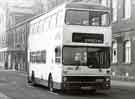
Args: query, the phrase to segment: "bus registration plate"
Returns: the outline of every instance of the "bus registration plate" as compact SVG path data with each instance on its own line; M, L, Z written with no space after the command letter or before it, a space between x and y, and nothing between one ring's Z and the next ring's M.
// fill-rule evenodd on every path
M96 82L103 82L103 79L96 79Z
M92 86L84 86L80 88L83 90L90 90L95 88Z

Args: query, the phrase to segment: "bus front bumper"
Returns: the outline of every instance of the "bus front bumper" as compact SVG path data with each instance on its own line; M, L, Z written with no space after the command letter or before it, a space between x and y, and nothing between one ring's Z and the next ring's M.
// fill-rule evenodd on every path
M76 80L72 81L68 81L70 80L64 81L63 80L62 87L65 89L77 89L90 90L94 89L99 90L107 90L111 88L111 84L110 77L108 77L103 79L99 79L89 80L87 78L85 82L85 80L81 81L82 80L74 81Z
M86 90L99 89L99 90L102 89L107 90L105 89L110 89L110 82L101 82L103 83L95 82L84 82L86 83L78 82L65 82L67 83L63 83L63 88L66 89L81 89Z

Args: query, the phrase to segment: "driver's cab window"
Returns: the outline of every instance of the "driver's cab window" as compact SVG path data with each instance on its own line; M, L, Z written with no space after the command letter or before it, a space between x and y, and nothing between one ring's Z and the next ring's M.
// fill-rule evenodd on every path
M83 65L87 64L87 52L76 52L74 57L74 61L78 63L78 65Z
M98 56L96 52L88 52L88 64L91 65L97 65L98 63L98 57L96 56Z
M60 47L56 47L55 50L55 63L60 63L61 61L61 48Z

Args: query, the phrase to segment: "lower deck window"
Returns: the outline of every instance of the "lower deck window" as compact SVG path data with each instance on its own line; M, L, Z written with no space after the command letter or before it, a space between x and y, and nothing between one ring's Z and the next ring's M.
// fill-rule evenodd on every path
M60 47L56 47L55 50L55 61L56 63L60 63L61 61L61 48Z
M30 52L30 62L33 63L46 63L46 51L44 50L42 51L36 51Z

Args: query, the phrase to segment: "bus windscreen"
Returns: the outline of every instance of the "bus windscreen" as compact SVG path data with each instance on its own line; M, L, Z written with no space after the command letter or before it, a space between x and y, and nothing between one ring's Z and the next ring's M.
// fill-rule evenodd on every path
M63 64L66 65L73 65L78 66L76 65L85 66L89 66L91 68L109 68L110 66L110 57L109 52L110 54L109 48L105 48L89 47L64 47L63 50Z

